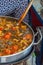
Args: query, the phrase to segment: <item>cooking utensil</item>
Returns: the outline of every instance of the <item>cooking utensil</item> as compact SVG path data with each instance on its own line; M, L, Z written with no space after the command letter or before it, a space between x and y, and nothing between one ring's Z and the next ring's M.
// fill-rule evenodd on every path
M28 5L28 6L24 12L22 14L18 21L18 25L20 25L20 24L23 20L28 12L31 6L32 6L33 0L31 0L29 4Z
M22 51L15 54L4 56L0 56L0 63L4 63L13 62L14 61L15 62L22 58L23 57L25 57L31 50L34 44L35 45L39 44L39 43L42 39L42 35L40 30L41 29L37 28L37 33L35 35L34 33L34 32L30 25L29 25L25 22L21 22L27 25L31 31L33 35L33 39L31 44L25 49ZM16 21L14 20L18 21L18 19L16 18L5 16L0 16L1 18L5 18L7 21L7 19L11 21L11 20ZM34 42L35 38L35 36L37 36L38 33L40 35L40 38L37 43Z

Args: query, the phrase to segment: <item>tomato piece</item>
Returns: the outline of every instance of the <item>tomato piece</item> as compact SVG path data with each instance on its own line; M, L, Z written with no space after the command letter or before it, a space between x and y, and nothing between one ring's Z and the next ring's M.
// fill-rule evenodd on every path
M10 38L12 34L9 32L5 34L4 37L6 39L10 39Z
M5 50L5 54L11 54L11 50L9 49L5 49L4 52Z
M21 26L22 30L26 30L26 26L24 25Z
M26 34L23 39L32 39L33 38L32 34Z
M0 26L0 30L3 30L5 28L1 27Z
M0 56L2 56L2 53L0 51Z
M11 49L14 49L14 51L17 51L19 47L17 46L19 45L15 45L11 47L13 48Z
M7 32L9 33L7 34L11 36L12 35L11 32Z
M10 35L7 34L3 37L6 39L10 39Z
M13 32L15 29L16 31L16 27L12 27Z

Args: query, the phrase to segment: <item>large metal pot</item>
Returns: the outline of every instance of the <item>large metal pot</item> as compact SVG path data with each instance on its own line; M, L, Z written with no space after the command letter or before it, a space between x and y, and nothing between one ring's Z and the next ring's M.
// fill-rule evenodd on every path
M29 27L33 34L33 40L31 44L25 49L22 51L15 54L4 56L0 56L0 63L6 63L14 61L15 62L23 57L25 57L31 50L33 45L37 45L42 39L42 35L40 30L41 29L37 28L37 33L35 35L33 29L32 30L31 26L29 26L26 22L22 22L25 24ZM11 20L15 21L13 20L19 20L16 18L14 18L6 16L0 16L0 17L8 19L11 21ZM37 37L37 34L40 34L40 38L38 42L36 43L34 42L35 38L36 35Z

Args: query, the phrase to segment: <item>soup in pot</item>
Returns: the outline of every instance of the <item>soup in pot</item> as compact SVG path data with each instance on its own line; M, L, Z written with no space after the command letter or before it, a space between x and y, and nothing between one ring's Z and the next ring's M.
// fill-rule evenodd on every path
M17 22L16 20L11 20L3 18L0 17L0 56L8 55L17 53L27 48L31 43L33 39L33 35L30 29L26 24L22 23L21 23L18 27Z

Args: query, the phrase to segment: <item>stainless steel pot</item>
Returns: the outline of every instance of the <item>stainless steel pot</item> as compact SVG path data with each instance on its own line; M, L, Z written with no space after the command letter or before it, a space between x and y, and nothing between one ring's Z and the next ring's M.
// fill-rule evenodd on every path
M33 34L33 40L31 44L25 49L22 51L15 54L4 56L0 56L0 63L4 63L13 62L14 61L15 62L23 57L25 57L31 50L33 45L37 45L42 39L42 35L40 30L41 29L37 28L37 33L35 35L34 33L34 32L30 25L29 26L26 22L22 22L25 24L29 27ZM8 19L11 21L11 20L15 21L13 20L19 20L16 18L5 16L0 16L0 17ZM37 43L34 42L35 38L35 36L37 36L38 33L40 35L40 38Z

